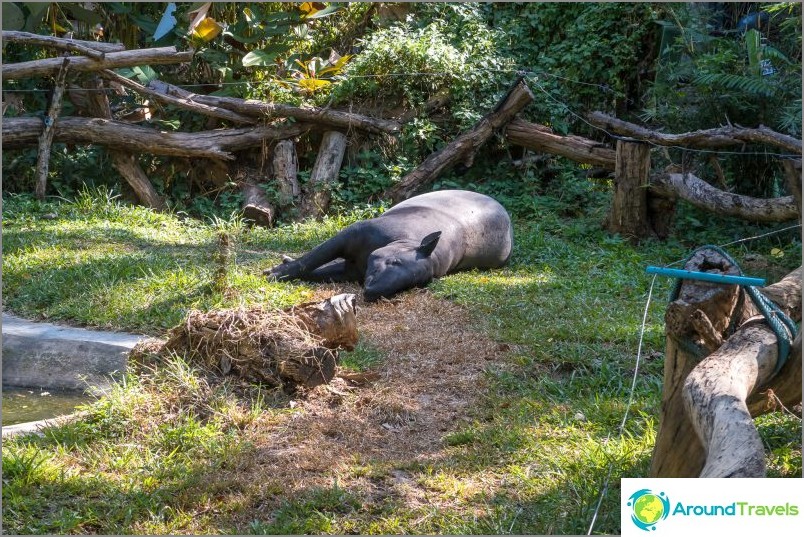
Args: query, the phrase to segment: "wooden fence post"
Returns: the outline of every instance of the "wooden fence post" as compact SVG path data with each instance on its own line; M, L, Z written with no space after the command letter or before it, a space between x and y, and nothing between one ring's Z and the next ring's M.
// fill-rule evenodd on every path
M317 159L311 173L309 189L303 208L303 215L317 217L326 213L331 200L330 188L336 183L347 144L347 136L337 131L329 131L324 134Z
M36 180L35 193L37 199L44 200L46 190L49 167L49 162L52 143L55 131L55 124L61 111L62 103L62 96L65 88L68 66L70 62L69 58L65 57L61 65L56 81L52 97L51 105L45 118L44 123L44 128L39 138L39 149L35 176Z
M648 219L648 189L650 170L650 148L648 144L632 141L618 140L616 146L615 171L615 189L610 210L605 226L610 233L617 233L631 240L637 240L652 235L652 227Z

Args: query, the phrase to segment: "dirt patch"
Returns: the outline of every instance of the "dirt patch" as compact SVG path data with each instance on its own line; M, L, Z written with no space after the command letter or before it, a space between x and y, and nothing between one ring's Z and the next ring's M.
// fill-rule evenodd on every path
M340 487L361 491L364 501L374 501L392 495L411 507L423 501L424 493L403 469L413 464L444 457L444 435L458 429L487 388L484 372L491 361L502 361L509 348L479 335L467 311L424 290L413 290L391 300L371 304L359 303L357 313L360 340L383 352L385 358L372 369L380 378L369 385L358 386L338 377L328 385L319 386L290 404L303 410L271 423L257 423L253 430L254 455L244 462L239 473L248 478L252 506L264 515L279 503L276 494L279 483L285 499L304 489L332 486L336 478ZM360 292L359 288L340 285L336 288L322 285L314 299L323 299L339 292ZM380 477L363 475L355 469L365 464L387 469ZM242 524L254 519L254 511L243 514Z

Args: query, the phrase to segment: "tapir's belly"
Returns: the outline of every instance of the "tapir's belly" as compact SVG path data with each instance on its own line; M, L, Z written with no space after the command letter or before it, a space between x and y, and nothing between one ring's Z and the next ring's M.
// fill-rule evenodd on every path
M443 260L435 276L440 276L452 271L473 268L493 268L505 265L511 254L513 239L510 217L503 207L494 199L484 195L466 191L446 190L419 195L394 206L374 221L395 235L412 240L419 240L430 233L437 231L443 232L434 254Z

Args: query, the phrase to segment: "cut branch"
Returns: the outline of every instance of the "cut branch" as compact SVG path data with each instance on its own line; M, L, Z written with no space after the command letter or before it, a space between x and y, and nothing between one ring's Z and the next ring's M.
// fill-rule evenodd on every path
M152 89L120 75L110 70L106 69L100 72L103 77L118 83L139 93L153 98L165 104L172 105L205 115L222 119L238 123L253 124L257 122L256 118L243 115L227 109L191 101L185 98L175 97Z
M592 112L588 117L589 121L595 125L617 134L660 145L669 146L680 146L696 148L720 148L749 143L757 143L775 146L797 154L802 154L802 141L790 136L776 132L764 126L755 129L729 126L703 130L680 134L670 134L660 133L610 116L601 112Z
M55 124L61 111L63 94L66 82L66 76L70 59L68 58L62 58L62 64L55 85L50 108L45 118L45 122L44 128L39 139L39 148L36 169L36 178L35 194L38 200L44 200L46 189L51 149L55 131Z
M517 145L539 152L549 153L568 158L577 162L588 164L611 170L615 170L615 151L604 144L578 136L563 136L555 134L549 127L528 122L518 118L512 120L505 129L505 135L508 142Z
M391 189L387 193L394 201L398 202L408 197L419 188L435 180L442 171L462 161L471 161L475 153L488 139L495 132L506 124L529 103L533 101L534 96L523 80L519 80L493 110L485 116L470 130L460 135L445 147L429 156L416 168L405 176Z
M233 160L234 156L229 152L261 146L264 141L285 139L295 137L309 130L309 126L300 123L280 126L263 126L248 128L215 130L190 133L178 132L166 132L116 121L95 118L65 117L56 121L54 140L67 143L93 143L127 151L185 157L203 157ZM4 148L34 144L42 130L42 121L37 118L5 118L2 123L2 135Z
M780 222L798 219L798 209L793 196L768 199L762 199L730 193L720 190L691 174L666 173L653 175L650 180L650 189L661 195L679 197L698 207L723 215L733 216L756 222Z
M55 37L42 35L20 31L2 31L2 38L3 42L19 43L29 45L48 47L57 49L77 52L95 59L103 59L106 52L117 52L125 50L125 46L121 44L69 39Z
M71 71L76 72L95 71L140 65L170 64L188 62L192 59L193 51L177 52L175 47L164 47L160 48L131 50L106 54L102 61L84 57L71 57ZM46 59L29 61L2 65L2 78L6 80L39 77L56 74L60 67L63 58L48 58Z
M151 89L165 94L214 107L225 108L246 115L267 119L281 117L288 117L318 125L322 124L334 127L347 129L354 128L376 133L394 134L400 131L401 125L396 121L365 116L342 111L316 107L302 108L286 105L254 100L246 100L238 98L196 94L160 81L153 81L148 85Z

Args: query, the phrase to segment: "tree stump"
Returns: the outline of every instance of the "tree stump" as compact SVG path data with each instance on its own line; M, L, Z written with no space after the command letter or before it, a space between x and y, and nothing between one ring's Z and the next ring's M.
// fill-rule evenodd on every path
M301 191L298 180L298 161L294 142L291 140L281 140L276 145L274 149L273 162L273 173L279 189L279 203L280 207L285 208L294 205L297 201Z
M616 147L615 172L615 190L609 214L605 226L609 232L619 234L631 240L637 240L651 235L652 227L648 220L647 186L649 181L650 167L650 146L642 143L618 140Z
M309 217L319 217L324 215L328 209L331 199L331 189L336 184L346 148L347 138L343 133L336 131L329 131L324 134L316 161L311 174L309 187L302 211L303 215Z

